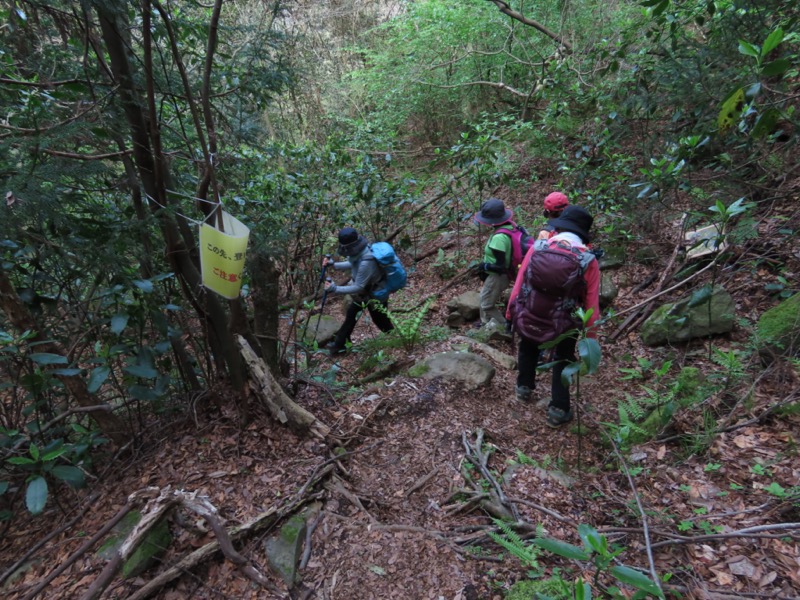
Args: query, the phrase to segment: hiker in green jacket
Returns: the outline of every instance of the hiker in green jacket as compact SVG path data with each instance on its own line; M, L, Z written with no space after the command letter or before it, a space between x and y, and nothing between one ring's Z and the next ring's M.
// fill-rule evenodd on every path
M484 249L483 261L480 266L480 274L483 284L480 294L480 319L482 326L494 319L498 326L503 326L506 321L502 311L497 308L497 304L502 294L509 284L509 272L512 256L512 241L509 235L498 233L499 229L514 230L514 225L512 221L513 212L505 207L501 200L494 198L490 198L483 203L479 212L475 213L473 218L474 222L481 226L492 227L494 231L490 236Z

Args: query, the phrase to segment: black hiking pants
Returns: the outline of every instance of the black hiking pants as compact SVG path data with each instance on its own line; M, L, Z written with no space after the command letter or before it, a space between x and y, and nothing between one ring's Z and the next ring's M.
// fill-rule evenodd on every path
M553 369L551 390L552 398L549 405L567 412L570 408L570 396L569 387L562 382L561 375L567 363L575 360L575 352L577 341L573 338L566 338L558 343L555 347L555 359L556 363ZM540 344L526 339L520 336L518 355L518 368L517 387L524 386L535 390L536 368L539 360Z
M366 301L353 301L348 308L344 322L335 337L334 342L335 349L343 349L348 342L358 320L360 314L364 309L368 310L370 316L375 324L382 332L386 332L390 331L394 328L391 321L385 311L388 306L387 302L374 299L370 299Z

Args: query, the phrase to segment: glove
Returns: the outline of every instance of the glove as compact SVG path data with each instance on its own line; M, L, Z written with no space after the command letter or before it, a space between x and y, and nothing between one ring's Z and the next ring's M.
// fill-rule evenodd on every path
M501 274L506 272L506 269L499 264L485 262L481 264L481 266L483 271L486 272L492 273L492 272Z
M484 270L480 270L478 273L478 276L481 282L485 282L488 277L489 273Z

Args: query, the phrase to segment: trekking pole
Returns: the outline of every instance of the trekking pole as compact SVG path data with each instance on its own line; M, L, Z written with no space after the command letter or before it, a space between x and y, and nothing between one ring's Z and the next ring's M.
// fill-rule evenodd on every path
M325 306L328 295L328 291L326 288L323 293L320 309L319 315L314 334L314 340L316 340L322 316L323 316ZM326 281L331 282L332 280L329 276Z
M325 281L326 277L326 270L330 263L326 263L322 268L320 274L313 298L313 305L316 305L317 300L319 293L321 287ZM304 344L310 318L306 320L301 338ZM324 254L325 258L329 260L332 258L332 254ZM324 309L325 294L323 294L323 307ZM319 325L319 321L318 319L317 330Z

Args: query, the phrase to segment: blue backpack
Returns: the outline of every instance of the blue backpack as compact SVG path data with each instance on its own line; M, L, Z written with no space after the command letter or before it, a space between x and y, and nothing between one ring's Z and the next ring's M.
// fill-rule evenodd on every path
M372 255L386 276L386 286L372 292L372 296L381 301L387 300L390 294L399 290L406 286L407 282L407 273L396 254L392 246L386 242L375 242L370 248Z

